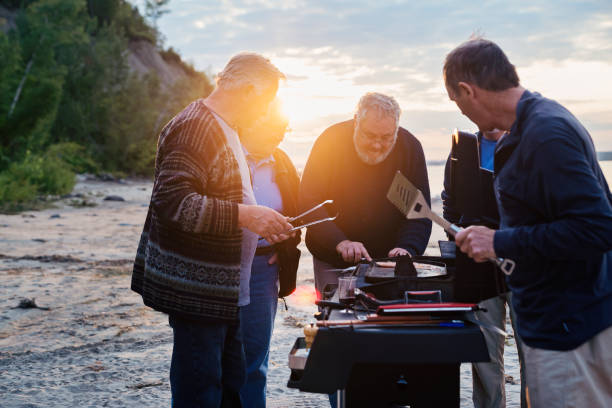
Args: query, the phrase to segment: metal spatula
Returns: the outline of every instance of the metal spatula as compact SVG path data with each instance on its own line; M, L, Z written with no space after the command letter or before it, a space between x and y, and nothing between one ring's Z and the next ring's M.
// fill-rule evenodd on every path
M421 191L418 189L398 171L395 176L391 185L388 191L387 197L408 219L427 218L444 228L450 234L454 237L462 228L444 219L432 211L425 199ZM500 258L491 258L490 261L494 263L507 275L511 275L516 265L513 260Z

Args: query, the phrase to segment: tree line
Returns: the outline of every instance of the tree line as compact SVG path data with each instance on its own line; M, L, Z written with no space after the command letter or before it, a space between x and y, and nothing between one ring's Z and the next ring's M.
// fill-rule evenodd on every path
M75 182L75 173L91 173L108 172L126 175L150 175L153 168L157 135L164 124L193 99L206 96L214 87L208 77L183 61L174 50L163 48L160 34L155 27L157 18L164 12L159 7L168 1L148 1L153 23L148 22L135 7L124 0L8 0L1 3L15 11L15 27L6 33L0 31L0 210L13 211L26 208L41 195L60 195L70 192ZM127 59L129 41L147 41L156 46L162 58L182 67L186 75L169 89L165 89L155 73L143 75L130 71Z

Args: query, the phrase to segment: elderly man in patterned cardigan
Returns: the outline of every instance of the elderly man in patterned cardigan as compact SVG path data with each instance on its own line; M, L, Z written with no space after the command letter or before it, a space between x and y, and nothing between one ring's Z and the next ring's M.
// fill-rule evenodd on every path
M270 61L255 53L242 53L233 57L218 77L216 89L205 99L196 100L173 118L162 130L158 141L154 185L148 213L135 260L131 288L142 296L145 305L168 314L174 337L170 376L173 407L241 407L239 392L245 380L246 367L239 322L239 307L249 304L249 282L251 266L259 235L271 243L281 242L290 236L286 233L291 227L285 217L270 208L256 205L250 181L249 171L236 129L250 126L266 112L278 89L278 83L284 76Z

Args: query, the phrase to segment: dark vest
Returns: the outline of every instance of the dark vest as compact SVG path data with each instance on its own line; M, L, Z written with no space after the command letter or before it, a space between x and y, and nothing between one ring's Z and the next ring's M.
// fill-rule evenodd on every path
M461 214L458 224L463 227L474 225L483 225L495 229L499 228L499 216L493 188L493 172L480 167L480 159L479 138L474 134L460 131L453 135L450 159L450 192L454 198L455 210ZM456 247L455 297L456 301L476 302L493 297L508 290L503 274L491 263L476 263Z
M275 161L275 176L283 201L283 215L291 217L297 215L297 200L300 179L293 164L285 152L277 147L273 153ZM300 250L296 248L301 239L301 232L297 231L296 236L280 243L274 246L278 255L279 275L279 297L284 297L289 295L296 289L296 278L300 255Z

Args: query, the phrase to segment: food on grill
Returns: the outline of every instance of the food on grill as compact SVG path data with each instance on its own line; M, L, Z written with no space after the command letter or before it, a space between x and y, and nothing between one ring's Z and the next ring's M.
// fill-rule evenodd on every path
M366 274L367 277L377 279L391 279L396 277L395 270L396 263L389 261L380 261L369 265ZM446 267L443 265L429 264L431 263L412 262L417 272L417 277L422 278L446 275Z
M425 277L445 275L446 273L446 267L442 265L437 265L424 263L420 263L414 262L414 266L417 271L417 277Z
M376 266L384 268L395 268L396 262L391 261L387 261L385 262L376 262Z

